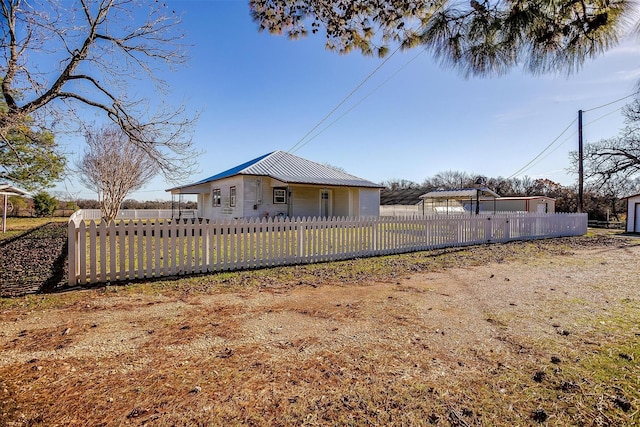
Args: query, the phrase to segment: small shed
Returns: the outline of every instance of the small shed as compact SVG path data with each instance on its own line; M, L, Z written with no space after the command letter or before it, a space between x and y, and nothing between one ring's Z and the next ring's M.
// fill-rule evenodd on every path
M440 214L449 214L476 213L490 211L495 211L495 201L499 196L498 194L486 187L472 188L450 190L438 190L429 192L419 197L422 201L423 214L437 213Z
M544 196L525 196L521 197L518 196L514 197L501 197L496 200L496 212L516 212L539 213L555 213L555 199Z
M636 194L625 198L627 201L627 213L626 232L635 233L640 233L640 194Z
M17 195L20 196L24 196L28 194L28 192L24 190L12 186L8 184L0 184L0 193L3 197L3 201L2 228L2 233L6 232L6 216L8 208L8 197Z

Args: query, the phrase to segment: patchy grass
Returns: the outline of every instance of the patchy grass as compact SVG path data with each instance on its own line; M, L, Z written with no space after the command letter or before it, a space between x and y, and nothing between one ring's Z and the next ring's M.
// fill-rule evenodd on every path
M4 240L8 240L17 237L30 230L43 226L48 223L53 222L67 222L68 218L64 217L42 218L16 217L8 217L7 220L6 233L0 233L0 245Z
M7 231L24 231L32 229L46 224L50 222L68 222L68 217L7 217Z

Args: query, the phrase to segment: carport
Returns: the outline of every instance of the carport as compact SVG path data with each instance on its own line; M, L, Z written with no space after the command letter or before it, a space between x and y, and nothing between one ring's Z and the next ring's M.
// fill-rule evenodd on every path
M420 196L424 215L435 213L442 214L465 214L463 213L477 214L481 211L486 212L495 212L496 209L495 200L499 195L493 191L485 187L479 188L471 188L451 190L438 190L429 192Z
M24 196L28 194L26 191L12 186L8 184L0 184L0 195L3 195L3 204L2 227L2 232L5 233L6 231L6 217L9 204L8 199L9 196Z

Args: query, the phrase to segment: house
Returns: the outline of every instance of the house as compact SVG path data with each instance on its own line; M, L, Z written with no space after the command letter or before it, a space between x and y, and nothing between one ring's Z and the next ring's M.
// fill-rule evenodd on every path
M626 232L633 233L640 233L640 194L636 194L625 198L627 201L627 213L626 228Z
M274 151L195 183L167 189L172 195L189 194L197 194L198 216L202 218L215 219L286 217L331 217L335 216L354 217L379 216L380 193L381 185L357 177L327 166L307 160L283 151Z

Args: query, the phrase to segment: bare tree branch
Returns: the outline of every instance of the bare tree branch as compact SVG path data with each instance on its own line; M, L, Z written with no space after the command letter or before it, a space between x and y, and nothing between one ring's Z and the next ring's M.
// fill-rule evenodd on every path
M90 129L85 136L87 147L82 158L77 165L83 183L90 189L101 195L103 216L108 222L116 218L121 205L127 194L140 188L158 173L156 162L148 153L139 146L133 143L119 127L113 125L99 129Z
M618 136L586 144L584 148L584 165L585 177L590 185L599 190L610 188L626 188L622 183L635 181L640 174L640 114L640 100L636 100L625 107L623 111L627 125ZM572 152L572 168L577 171L578 154Z
M5 59L0 65L0 77L2 81L2 97L8 108L0 114L0 135L27 117L32 117L35 124L51 131L52 123L69 124L70 120L82 117L81 110L93 110L101 112L155 161L159 171L172 180L182 179L194 171L196 154L193 149L191 134L197 115L188 118L185 106L173 103L171 108L161 101L132 96L128 86L140 78L155 85L154 96L167 90L160 77L162 69L171 69L186 62L185 46L180 43L184 35L179 31L180 19L161 2L150 0L82 0L75 2L40 0L0 0L0 18L4 23L0 36L0 51ZM41 71L42 63L33 63L31 57L43 52L57 58L59 67L47 62L48 69Z

